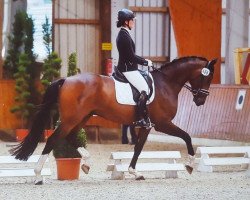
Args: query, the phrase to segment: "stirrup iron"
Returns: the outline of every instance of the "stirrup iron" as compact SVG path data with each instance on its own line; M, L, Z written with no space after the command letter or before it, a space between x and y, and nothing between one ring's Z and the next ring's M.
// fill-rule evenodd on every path
M148 129L150 129L156 125L152 123L149 117L147 120L142 119L138 121L134 122L133 123L134 126L138 127L142 127Z

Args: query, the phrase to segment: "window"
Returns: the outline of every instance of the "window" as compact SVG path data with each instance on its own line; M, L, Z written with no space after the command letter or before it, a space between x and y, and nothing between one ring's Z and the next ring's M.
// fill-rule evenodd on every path
M38 61L42 61L46 56L45 45L44 47L43 41L42 24L46 23L45 22L45 17L47 16L49 20L49 23L52 24L52 0L28 0L27 3L27 12L29 16L32 16L32 18L34 21L35 30L34 37L34 53L38 55L37 59Z

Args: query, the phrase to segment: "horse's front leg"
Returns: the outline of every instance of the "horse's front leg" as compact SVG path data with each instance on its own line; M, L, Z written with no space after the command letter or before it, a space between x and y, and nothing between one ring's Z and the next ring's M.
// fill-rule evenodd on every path
M148 135L150 131L150 129L140 128L139 133L138 140L135 145L134 150L134 154L128 169L129 173L135 175L136 180L145 180L143 176L139 173L137 172L135 168L136 168L136 164L139 156L147 139Z
M82 157L82 163L81 168L85 174L88 174L90 169L90 167L88 163L87 162L87 161L90 157L90 153L83 147L78 147L77 150L80 154Z
M191 138L188 133L187 133L172 123L170 122L168 123L163 123L163 124L159 126L159 125L155 127L155 130L174 136L179 137L185 141L187 147L188 153L188 161L185 166L187 171L191 174L193 170L195 162L195 155L194 150L192 145L192 141Z

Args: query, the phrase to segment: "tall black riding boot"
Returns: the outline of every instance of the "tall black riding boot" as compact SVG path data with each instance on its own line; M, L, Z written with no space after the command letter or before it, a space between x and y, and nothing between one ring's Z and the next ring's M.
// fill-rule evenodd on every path
M146 103L148 99L147 95L145 91L142 91L140 95L139 99L137 103L137 109L136 109L139 113L138 112L139 116L139 119L141 120L134 122L134 125L137 126L147 128L152 128L154 126L151 122L148 115L148 110L146 104Z

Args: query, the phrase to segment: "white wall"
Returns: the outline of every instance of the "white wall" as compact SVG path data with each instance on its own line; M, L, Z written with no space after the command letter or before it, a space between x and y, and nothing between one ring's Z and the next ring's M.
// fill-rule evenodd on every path
M27 0L11 1L13 0L2 0L0 1L4 1L4 8L3 27L3 34L2 38L1 38L3 42L2 55L3 59L5 57L8 50L8 36L11 32L13 26L12 25L14 21L14 17L17 11L19 10L23 10L25 11L27 7Z
M116 38L118 33L120 29L116 27L117 15L118 11L123 8L127 8L128 6L128 1L126 0L111 0L111 37L112 49L111 56L113 59L113 64L116 65L118 64L118 52L116 44Z
M156 59L161 58L167 58L169 55L169 14L164 12L135 12L136 18L135 23L135 27L131 31L131 36L135 43L136 50L136 54L143 57L152 57ZM130 6L145 7L167 7L169 1L163 0L117 0L111 0L111 12L112 10L111 19L112 26L111 33L111 39L113 48L112 53L113 62L116 66L118 58L118 51L116 45L116 39L118 32L121 29L116 27L117 15L118 11L123 8L129 8ZM162 65L162 63L154 61L154 65L157 66ZM141 66L140 69L147 69Z
M42 61L47 55L47 51L46 53L45 47L43 43L43 35L42 30L43 32L42 26L45 22L45 16L47 16L49 20L50 26L52 23L52 2L47 2L39 0L28 0L27 13L31 16L34 21L35 32L34 35L34 53L38 55L38 56L37 60Z

